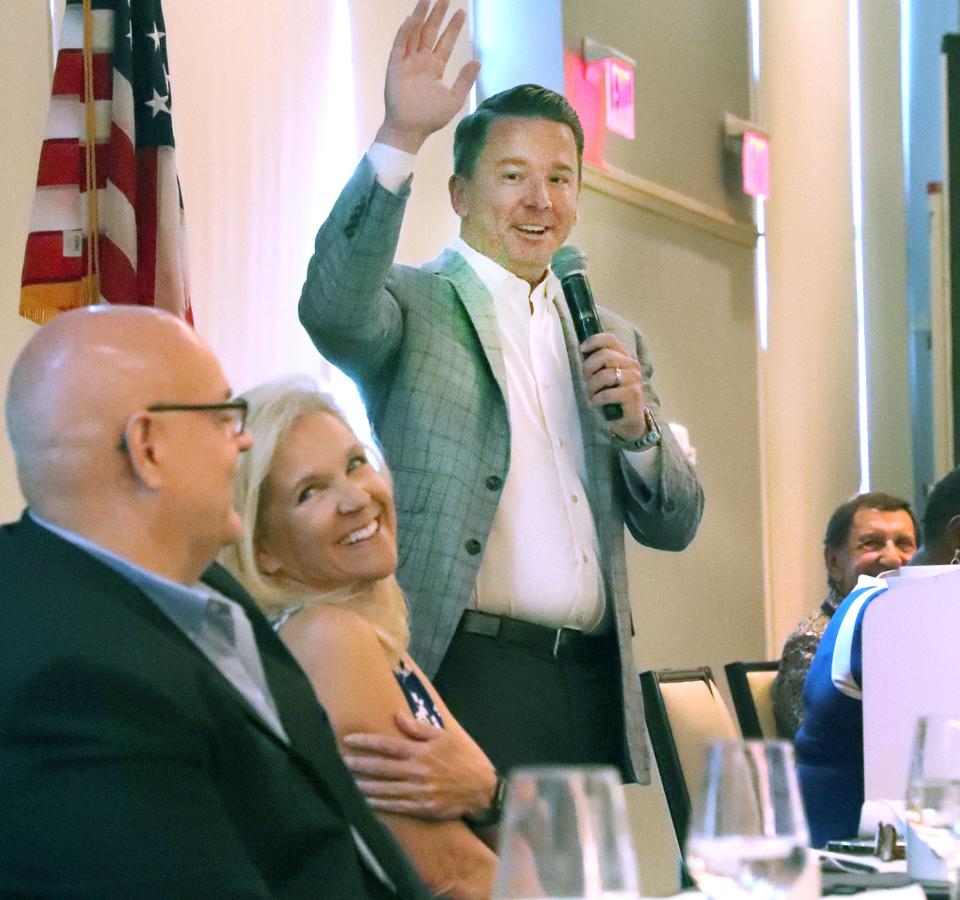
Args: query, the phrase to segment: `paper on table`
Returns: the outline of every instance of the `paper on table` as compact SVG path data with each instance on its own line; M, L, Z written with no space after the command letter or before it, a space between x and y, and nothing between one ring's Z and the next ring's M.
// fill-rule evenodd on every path
M812 850L811 852L820 858L836 861L841 868L859 872L870 871L880 873L906 873L907 869L906 859L894 860L886 863L874 855L840 853L823 850Z
M860 900L926 900L926 896L921 886L917 884L913 884L902 888L895 888L880 890L870 890L859 893L855 896Z
M868 890L855 894L856 900L926 900L926 896L920 885L911 885L901 888L893 888L878 890ZM657 898L657 900L706 900L706 896L703 892L687 891L668 898ZM642 900L653 900L653 898L642 898Z

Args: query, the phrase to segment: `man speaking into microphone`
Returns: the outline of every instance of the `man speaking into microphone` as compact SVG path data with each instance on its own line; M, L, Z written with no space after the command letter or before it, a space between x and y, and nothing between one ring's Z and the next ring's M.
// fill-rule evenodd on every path
M647 781L647 763L641 699L631 649L632 621L625 566L624 527L645 547L677 551L689 545L700 521L703 499L696 475L662 418L643 339L629 323L600 307L602 331L580 344L550 261L576 221L584 135L574 109L562 96L536 85L521 85L491 97L458 124L449 192L461 231L439 258L417 269L393 263L417 152L428 137L448 123L462 107L480 68L471 61L447 87L443 73L465 17L458 11L442 29L449 0L420 1L397 33L387 68L384 119L373 143L319 232L300 302L300 318L319 350L357 382L393 473L399 526L399 579L411 608L412 654L433 680L445 703L502 772L518 764L614 763L629 778ZM417 812L416 780L406 762L429 755L431 741L452 739L400 721L410 740L360 737L354 745L381 755L347 754L364 790L382 809ZM453 790L439 815L487 814ZM608 422L600 411L605 405L623 408Z

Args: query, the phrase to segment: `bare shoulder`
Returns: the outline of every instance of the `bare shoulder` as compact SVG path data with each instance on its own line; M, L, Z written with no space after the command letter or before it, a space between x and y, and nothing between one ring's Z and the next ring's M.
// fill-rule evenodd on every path
M371 657L382 658L384 654L375 630L368 620L349 608L318 603L307 607L290 618L280 629L280 636L298 658L302 656L312 659L322 657L340 665L348 659L360 664Z
M406 703L387 656L372 625L357 613L347 608L318 605L303 610L289 620L281 630L281 636L310 680L315 693L327 712L338 736L354 732L391 734L396 732L394 716Z

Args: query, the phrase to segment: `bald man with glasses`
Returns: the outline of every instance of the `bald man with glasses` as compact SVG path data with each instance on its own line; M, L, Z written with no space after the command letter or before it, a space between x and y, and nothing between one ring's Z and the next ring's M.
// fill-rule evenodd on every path
M233 479L239 455L250 446L244 401L234 399L213 353L180 321L156 310L134 307L100 307L62 314L35 334L14 365L7 396L6 421L27 510L19 522L0 527L0 567L4 583L0 618L0 896L161 898L424 898L430 896L400 848L374 818L340 759L332 730L305 677L238 583L211 561L243 528L233 505Z

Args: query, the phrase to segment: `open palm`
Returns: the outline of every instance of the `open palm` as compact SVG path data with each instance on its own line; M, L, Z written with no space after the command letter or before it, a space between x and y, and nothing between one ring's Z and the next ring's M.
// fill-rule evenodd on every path
M385 89L385 119L376 139L411 152L416 152L429 135L445 126L463 106L479 71L479 63L473 60L465 64L451 86L444 85L443 76L452 51L465 19L464 11L456 11L441 34L440 27L449 6L449 0L438 0L428 15L429 0L419 0L414 10L399 29L389 58Z

